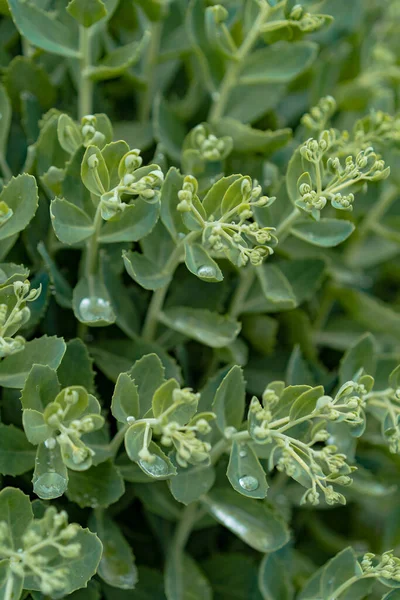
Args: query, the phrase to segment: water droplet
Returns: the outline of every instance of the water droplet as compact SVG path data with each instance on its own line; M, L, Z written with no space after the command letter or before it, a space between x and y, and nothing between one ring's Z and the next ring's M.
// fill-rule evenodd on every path
M141 460L140 465L144 471L150 475L150 476L159 478L160 477L165 477L168 473L168 464L160 457L156 455L152 455L156 457L152 463Z
M247 491L255 491L259 486L259 482L255 477L250 475L245 475L247 476L243 476L239 479L239 483L242 488Z
M45 499L51 499L56 498L60 496L66 491L68 483L66 479L57 473L46 473L40 476L34 483L34 491L40 498Z
M216 270L213 266L207 265L201 265L197 270L197 274L199 277L208 278L215 278L216 276Z
M239 456L242 458L246 457L247 455L246 449L245 451L244 449L239 451Z
M82 299L79 305L79 311L81 316L84 321L89 322L94 322L103 320L106 321L113 321L113 311L109 301L100 297L92 296L91 297Z

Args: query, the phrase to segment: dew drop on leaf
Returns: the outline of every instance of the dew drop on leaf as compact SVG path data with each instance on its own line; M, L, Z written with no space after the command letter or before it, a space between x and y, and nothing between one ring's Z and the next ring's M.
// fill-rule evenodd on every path
M92 297L82 299L79 305L79 311L81 316L84 321L89 322L94 322L103 320L106 321L113 321L113 313L112 308L108 300L94 296L90 296Z
M254 477L250 475L245 475L247 476L243 476L239 479L239 483L242 488L247 491L255 491L259 486L259 481Z
M66 479L57 473L53 472L52 473L48 472L39 477L34 483L34 492L42 499L52 499L61 496L65 492L67 485Z
M214 267L206 265L202 265L204 266L200 266L197 270L197 274L199 277L208 278L212 278L216 277L216 271Z
M140 465L144 471L153 477L163 477L168 474L168 464L159 456L155 455L155 459L152 463L141 460Z

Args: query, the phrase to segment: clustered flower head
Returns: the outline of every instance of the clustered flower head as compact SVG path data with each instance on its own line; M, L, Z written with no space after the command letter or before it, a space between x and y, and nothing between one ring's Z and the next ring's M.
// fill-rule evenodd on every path
M364 573L369 574L373 574L377 577L380 577L386 579L391 579L396 581L400 581L400 559L394 556L393 551L386 551L378 559L374 553L365 553L361 562L361 567Z
M309 138L300 148L300 154L305 161L311 163L310 170L303 173L297 182L299 195L296 205L305 211L311 213L314 218L319 219L319 213L329 201L334 209L351 211L353 208L354 196L352 192L345 193L346 188L357 186L361 183L380 181L388 177L390 171L389 167L385 168L385 163L374 151L372 145L357 151L355 155L348 155L344 160L339 157L340 149L346 147L347 134L339 136L335 129L323 130L317 139Z
M333 422L345 422L353 426L361 425L365 420L364 409L366 405L366 398L368 390L363 383L359 383L352 381L343 384L334 398L327 396L322 396L317 403L317 408L324 417Z
M68 581L69 567L55 567L55 555L67 559L77 559L80 553L81 545L73 541L79 530L79 526L75 524L68 524L68 517L65 511L57 512L54 507L48 507L43 518L32 520L22 536L22 547L15 550L12 540L12 534L9 524L4 521L0 521L0 558L8 559L10 571L20 578L28 576L33 577L42 593L48 595L59 593L65 588Z
M207 216L197 195L198 183L194 177L188 175L184 180L183 187L178 193L179 202L177 206L178 210L184 213L192 213L197 220L202 230L202 243L205 248L217 254L223 254L240 268L250 262L254 266L260 266L264 259L273 253L273 247L277 242L274 227L261 227L254 218L254 208L268 206L275 200L262 195L261 185L253 184L249 177L242 178L237 201L225 211L221 209L221 216L213 214ZM221 208L224 204L223 199L221 199ZM229 189L225 194L229 194Z
M172 392L172 403L156 418L142 419L135 424L146 423L146 428L141 449L138 453L140 460L152 464L157 458L151 451L149 447L153 435L158 436L161 444L167 448L174 447L175 451L176 461L181 467L186 467L190 464L195 465L208 461L211 444L200 437L209 434L211 430L209 419L214 417L213 413L199 414L195 416L200 396L189 388L177 389Z
M53 433L44 441L45 446L50 450L55 448L57 444L60 446L62 458L66 465L73 470L85 470L91 466L94 451L85 444L81 437L102 427L104 423L103 417L98 414L85 414L88 403L88 395L85 389L77 386L63 389L58 395L54 401L47 405L44 412L44 420Z
M0 291L7 294L7 302L0 303L0 358L14 354L24 349L25 345L25 339L19 335L14 337L15 333L29 321L31 312L26 303L34 301L38 298L41 292L41 287L34 289L30 289L30 282L26 280L24 281L15 281L12 285Z
M160 196L160 191L164 178L163 173L158 165L153 165L141 167L143 160L138 149L135 149L128 152L121 160L119 164L118 173L120 180L118 184L110 190L104 192L100 198L101 215L104 220L110 220L116 217L126 209L131 198L138 198L149 203L158 203ZM88 158L88 167L94 170L98 168L97 158L93 155Z
M228 136L218 137L210 131L210 126L207 124L198 124L190 133L186 145L199 152L200 156L205 160L211 162L223 160L232 150L233 144L232 139Z
M310 112L304 115L301 120L302 124L309 129L320 132L325 128L327 123L334 113L335 113L337 106L335 99L331 96L327 96L322 98L321 98L317 105L311 108Z
M289 15L289 20L291 25L297 26L302 32L306 33L311 33L320 29L326 24L327 15L318 14L314 14L309 12L300 4L293 5L293 7Z

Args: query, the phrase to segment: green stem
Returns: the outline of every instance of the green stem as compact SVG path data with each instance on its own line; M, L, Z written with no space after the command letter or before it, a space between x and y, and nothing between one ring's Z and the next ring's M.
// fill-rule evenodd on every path
M13 176L13 174L4 155L0 153L0 168L2 172L4 179L8 182Z
M125 435L130 425L128 422L127 424L121 427L111 441L109 445L110 450L114 458L117 454L122 443L123 443Z
M79 119L93 112L93 84L91 80L88 76L87 70L91 65L91 30L82 26L79 26L79 45L81 58L80 59L80 73L78 91L78 113Z
M282 242L286 238L295 222L298 220L301 215L301 211L295 207L292 211L278 226L276 232L277 237L279 242Z
M350 242L345 253L346 264L351 265L362 243L370 231L380 220L390 207L392 203L398 196L398 192L397 187L391 186L386 190L385 190L380 199L367 214L364 219L357 228L355 237Z
M354 575L351 579L350 579L343 583L340 587L335 590L328 600L339 600L340 595L344 592L355 583L361 579L371 577L375 577L375 575L373 574L365 574L361 576Z
M146 82L146 87L142 94L139 109L139 119L142 123L148 121L150 116L156 73L156 66L158 59L162 29L162 21L158 21L150 24L151 38L147 50L145 60L143 67L143 76Z
M235 318L240 315L247 296L252 285L254 280L255 274L255 269L250 266L240 271L240 277L239 282L235 291L233 295L229 310L230 315Z
M156 332L159 316L163 306L165 298L169 288L169 281L168 283L154 292L148 309L142 333L142 338L148 342L153 340ZM175 248L165 266L163 270L166 273L173 274L181 261L184 244L198 236L198 232L192 232L182 239Z
M183 509L181 518L176 528L173 543L172 545L174 550L179 553L183 551L185 547L193 526L197 519L198 513L198 502L192 502Z
M101 228L102 223L101 208L101 204L99 201L96 211L93 224L94 226L94 232L87 242L87 251L85 267L85 275L88 279L96 273L97 268L98 248L99 244L98 240Z
M7 579L7 583L6 588L4 592L4 600L12 600L13 596L14 580L13 574L10 572Z
M211 107L207 121L214 122L223 117L230 94L232 90L237 84L238 77L244 60L251 51L258 38L262 27L271 9L272 8L266 3L260 7L260 11L252 27L246 36L234 59L230 64L223 79L217 96Z

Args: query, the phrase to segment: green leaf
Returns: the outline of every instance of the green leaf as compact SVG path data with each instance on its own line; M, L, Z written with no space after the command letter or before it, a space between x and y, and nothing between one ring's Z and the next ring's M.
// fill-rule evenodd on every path
M292 600L293 596L293 587L291 583L289 574L285 569L284 563L274 554L266 554L260 565L259 572L259 588L264 600ZM285 577L278 577L277 573L285 573Z
M195 561L186 554L183 554L172 548L168 554L165 570L165 588L167 600L212 600L213 596L211 587L204 574Z
M85 471L70 471L67 495L69 501L77 503L80 507L105 508L118 501L124 493L125 489L124 482L117 468L113 465L111 461L106 461L97 466L93 466L89 469Z
M230 370L224 378L218 388L215 395L212 407L216 415L216 422L221 432L224 433L227 427L234 427L238 429L242 423L245 405L245 383L242 370L239 366L235 365Z
M286 525L283 520L272 511L265 502L260 502L256 500L240 496L233 490L220 489L212 491L202 499L202 504L214 518L251 547L260 552L273 552L285 545L289 540L290 536Z
M0 155L5 155L11 120L12 113L11 112L11 104L4 86L0 84L0 116L1 114L0 123Z
M277 105L284 96L286 89L286 84L282 83L261 82L252 84L246 83L235 87L230 95L225 113L226 117L232 118L243 123L251 123L256 121Z
M221 200L225 195L227 191L233 183L241 177L238 175L232 175L220 179L210 188L203 201L203 206L205 210L208 217L212 215L217 219L222 215L221 208Z
M277 266L265 264L256 268L256 274L263 294L268 303L266 307L269 312L277 312L294 308L298 304L291 285L288 280Z
M7 357L0 362L0 385L13 388L23 388L27 377L31 369L34 364L46 365L56 370L62 359L66 349L65 341L61 338L44 336L32 340L26 343L24 350L16 354Z
M235 600L262 600L262 596L258 590L257 581L257 564L253 557L247 553L229 552L225 553L215 553L204 562L202 562L202 566L213 588L217 593L216 598L219 600L231 600L233 589Z
M326 268L326 264L323 260L311 258L310 259L290 260L279 263L279 268L290 284L296 299L296 305L300 305L305 301L311 299L322 283Z
M18 600L21 598L23 590L24 578L18 575L11 570L9 560L3 559L5 560L0 560L0 598L6 600L9 598L12 600Z
M34 2L19 0L8 0L9 5L15 25L19 31L31 44L49 52L64 56L78 58L79 54L76 43L77 39L76 32L69 30L67 26L60 22L50 17L47 13L36 6Z
M137 583L138 575L134 560L132 550L122 533L120 527L103 511L95 511L92 516L89 522L91 530L95 531L103 545L103 551L98 570L98 574L102 580L114 587L124 589L133 589Z
M92 236L95 230L94 225L90 217L81 209L77 206L61 198L55 198L51 203L50 211L54 230L59 240L63 243L69 245L80 243Z
M168 327L193 339L213 348L220 348L230 344L235 340L240 331L241 326L239 322L228 316L224 316L202 309L194 309L186 307L174 307L164 310L160 315L160 321Z
M164 382L165 369L159 357L155 354L148 354L137 360L131 369L130 368L129 374L133 379L138 391L140 407L140 416L145 415L152 405L152 399L155 392Z
M42 258L44 263L44 266L48 274L53 287L53 292L58 303L58 304L64 308L72 308L72 288L48 253L42 241L38 243L37 249L39 254Z
M124 141L120 140L121 141L111 142L109 143L102 148L102 154L106 164L109 173L110 181L110 188L114 188L116 186L120 183L120 177L118 173L118 169L120 162L127 152L129 152L129 148L128 144Z
M130 68L136 65L139 61L146 48L149 41L150 35L150 31L145 31L141 40L135 41L115 49L111 52L95 66L89 67L86 74L94 81L113 79L122 75Z
M143 254L136 252L129 251L123 253L123 259L125 267L131 278L144 288L150 290L154 290L162 288L170 283L172 277L172 273L165 273L160 267L160 266L148 258Z
M169 379L162 384L155 392L153 396L152 403L152 411L155 418L159 418L161 414L171 407L174 402L173 398L173 394L175 390L179 389L179 383L174 379Z
M32 481L33 485L33 489L39 498L46 500L54 499L63 495L67 489L68 485L68 472L62 458L59 444L56 444L54 448L49 448L42 442L37 449L35 464L35 468Z
M346 311L356 322L361 324L363 328L375 332L381 332L396 337L400 335L400 316L398 312L392 309L389 305L370 295L354 289L348 288L337 289L336 296L337 298Z
M157 223L160 207L158 203L150 204L139 198L126 207L122 214L115 219L107 221L103 226L100 233L99 241L103 243L130 242L139 240L149 234Z
M45 407L54 400L60 390L60 386L55 369L45 365L34 364L27 377L22 390L20 399L23 409L33 409L42 413Z
M72 542L80 545L80 551L78 556L73 558L64 557L59 553L51 562L53 570L62 569L67 574L64 580L64 586L59 588L53 595L53 599L60 599L64 598L76 590L86 587L88 582L96 572L99 564L102 552L102 545L98 537L87 529L82 529L80 526L77 533ZM38 578L33 574L25 577L24 586L30 590L36 590L40 589L38 585ZM73 600L74 596L70 598Z
M177 204L179 203L178 192L182 189L184 178L176 167L171 167L166 176L161 191L161 205L160 216L163 223L176 242L180 233L186 233L186 228L183 223L181 214L177 209Z
M38 190L35 178L27 173L12 178L8 184L4 187L0 195L0 202L4 202L12 211L12 216L0 226L0 240L7 238L25 229L35 214L38 204Z
M188 270L200 279L204 281L215 282L223 281L223 275L218 265L200 244L193 243L185 245L185 262Z
M276 131L255 129L233 118L225 117L213 123L215 132L219 136L230 136L233 141L234 149L238 152L242 153L255 152L261 152L267 156L271 154L287 144L291 137L291 129L281 129Z
M23 412L23 425L26 436L28 440L31 444L37 445L43 442L52 435L52 429L47 424L42 413L33 409L25 409Z
M314 221L310 219L296 222L291 231L294 236L315 246L328 248L337 246L347 239L351 235L355 228L354 224L349 221L335 219L325 218L318 221Z
M89 354L86 345L78 338L67 341L67 348L61 363L57 371L57 375L62 388L73 386L83 386L89 393L93 393L95 388L94 383L95 374L93 370L93 361Z
M365 373L373 376L375 374L376 362L376 346L374 338L371 334L364 334L359 340L346 351L340 362L339 374L340 380L340 385L353 380L360 374L361 370Z
M146 423L135 423L129 427L125 437L125 445L126 451L130 459L137 463L144 473L155 479L167 479L176 473L176 469L170 460L154 442L150 442L148 448L151 454L155 455L155 459L151 462L145 461L140 458L139 453L143 446L146 446L145 441Z
M116 320L116 316L113 310L106 287L99 277L93 275L89 280L85 276L79 280L73 292L73 308L76 318L81 322L90 326L99 327L113 324Z
M156 140L161 144L167 153L173 160L180 161L181 155L181 150L185 136L185 129L182 123L171 109L166 100L159 96L155 99L154 108L154 132Z
M321 594L323 598L327 598L333 595L338 588L345 582L353 577L362 575L362 570L356 559L354 551L350 548L346 548L327 563L323 571L321 582Z
M71 0L67 6L66 10L77 22L87 28L91 27L96 22L107 16L107 10L102 0Z
M82 181L88 190L96 196L100 196L109 190L110 181L107 166L101 152L98 147L91 145L93 146L88 146L83 157L81 167L81 175Z
M0 474L5 475L18 476L32 469L34 465L35 455L35 451L31 444L27 441L25 434L19 429L11 425L5 425L0 423Z
M111 411L114 417L115 418L122 423L127 423L129 417L138 418L140 413L139 397L138 390L133 379L132 379L128 373L120 373L113 393L111 407Z
M308 415L313 412L317 404L319 398L324 395L324 388L321 386L310 389L304 392L296 399L292 405L290 411L289 416L290 422Z
M287 83L299 75L309 67L316 58L318 48L317 44L310 42L299 42L291 43L282 41L262 49L255 51L244 61L241 74L239 80L240 84L252 85L262 83Z
M23 546L22 541L22 537L33 518L33 514L29 497L20 490L6 486L0 493L0 509L1 519L9 525L11 535L10 539L11 547L14 551Z
M189 465L185 468L177 467L178 472L175 476L171 478L169 483L171 493L177 501L187 505L200 499L200 497L209 492L213 485L216 477L215 471L213 467L208 465Z
M243 444L239 443L234 440L232 444L229 462L227 472L227 476L233 488L242 495L252 498L262 499L266 497L268 488L269 487L266 479L266 475L253 449L247 444Z

